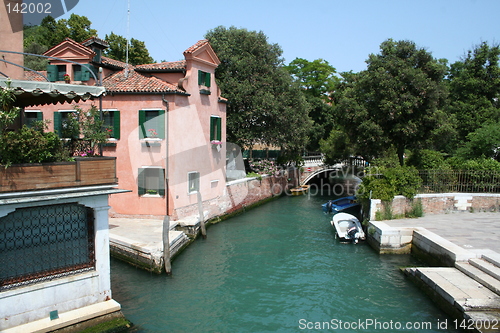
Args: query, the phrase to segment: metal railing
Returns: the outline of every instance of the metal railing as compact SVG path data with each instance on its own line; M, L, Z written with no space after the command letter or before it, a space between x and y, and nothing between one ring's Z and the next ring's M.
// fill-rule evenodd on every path
M422 185L418 193L446 193L450 192L469 193L500 193L500 172L492 171L455 170L451 170L447 171L443 170L419 170L419 175L422 180Z

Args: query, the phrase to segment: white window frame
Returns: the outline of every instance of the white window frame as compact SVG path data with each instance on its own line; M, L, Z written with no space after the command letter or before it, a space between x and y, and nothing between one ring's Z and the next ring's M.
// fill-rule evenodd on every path
M198 171L194 171L192 172L188 172L188 188L187 188L189 196L191 194L193 194L198 193L200 189L200 174ZM197 175L197 177L193 179L192 180L192 175Z

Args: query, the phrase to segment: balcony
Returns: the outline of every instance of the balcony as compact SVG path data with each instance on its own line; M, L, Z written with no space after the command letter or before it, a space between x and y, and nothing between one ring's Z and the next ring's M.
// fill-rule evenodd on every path
M75 158L75 162L64 162L33 164L19 164L6 167L0 166L0 193L53 189L101 185L116 185L118 181L116 174L116 157L83 157L81 158Z

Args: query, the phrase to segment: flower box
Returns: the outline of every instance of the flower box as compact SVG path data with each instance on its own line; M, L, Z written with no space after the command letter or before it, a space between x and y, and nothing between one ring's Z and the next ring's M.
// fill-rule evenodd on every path
M42 164L23 164L13 165L8 167L0 166L0 192L12 192L50 189L98 185L117 184L118 180L116 176L116 157L86 157L84 158L75 158L75 162L40 163Z

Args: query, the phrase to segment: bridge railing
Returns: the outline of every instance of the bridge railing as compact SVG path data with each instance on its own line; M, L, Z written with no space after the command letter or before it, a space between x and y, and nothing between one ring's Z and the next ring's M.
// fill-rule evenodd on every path
M324 156L322 155L317 155L315 156L303 156L304 164L305 167L310 167L319 166L324 164Z

